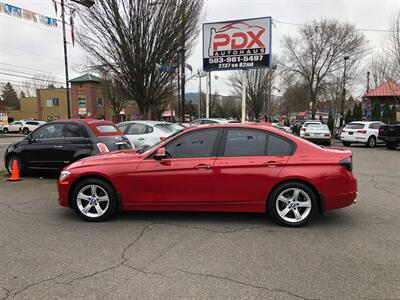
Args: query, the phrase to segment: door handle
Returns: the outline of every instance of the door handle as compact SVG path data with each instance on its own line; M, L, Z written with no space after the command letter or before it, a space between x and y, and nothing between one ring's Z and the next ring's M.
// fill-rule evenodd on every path
M143 138L139 138L136 140L142 141L145 139Z
M197 165L193 168L198 169L211 169L211 166L209 165L204 164L201 164Z
M264 163L263 162L263 166L272 167L277 167L283 164L281 163L283 162L275 161L269 161Z
M59 149L64 147L61 145L56 145L52 147Z

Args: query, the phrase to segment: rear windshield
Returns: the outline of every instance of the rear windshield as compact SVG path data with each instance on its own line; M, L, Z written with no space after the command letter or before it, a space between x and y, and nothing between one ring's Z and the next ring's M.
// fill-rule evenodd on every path
M109 125L99 125L95 127L97 128L97 130L102 133L107 133L118 132L118 130L115 126Z
M321 125L321 123L306 123L302 126L306 127L312 125Z
M347 125L344 127L347 129L363 129L365 125L360 123L352 123Z
M173 133L183 128L179 125L175 124L165 124L162 123L154 125L154 127L159 129L166 133Z
M311 129L327 130L329 130L328 126L324 124L309 124L308 128Z

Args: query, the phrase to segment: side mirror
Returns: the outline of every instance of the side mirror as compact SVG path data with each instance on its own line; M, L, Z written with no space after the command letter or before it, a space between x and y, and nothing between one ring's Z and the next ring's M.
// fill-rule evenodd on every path
M34 141L34 139L32 135L30 133L26 138L28 141L28 143L33 143Z
M154 159L157 160L163 160L161 159L166 158L166 152L165 147L161 147L157 149L154 155Z

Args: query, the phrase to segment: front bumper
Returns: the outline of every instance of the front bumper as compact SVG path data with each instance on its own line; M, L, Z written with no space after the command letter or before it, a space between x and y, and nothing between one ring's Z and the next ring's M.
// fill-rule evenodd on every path
M69 191L71 184L71 182L68 177L67 179L60 182L61 181L57 180L57 185L58 197L58 201L59 205L65 207L69 207L69 199L68 194L69 196Z

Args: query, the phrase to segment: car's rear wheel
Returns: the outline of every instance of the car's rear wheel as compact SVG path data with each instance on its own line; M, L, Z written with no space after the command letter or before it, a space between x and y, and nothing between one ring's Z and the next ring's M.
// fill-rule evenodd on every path
M268 211L275 221L282 225L293 227L298 227L310 222L317 210L317 197L314 191L308 186L300 182L287 182L274 189L268 200Z
M395 143L387 143L386 146L387 148L392 150L397 149L395 148L399 145Z
M114 216L117 210L117 203L116 194L112 186L104 180L97 178L88 178L79 183L75 188L72 194L72 207L81 218L86 221L98 222L106 220Z
M15 161L17 162L18 168L20 175L22 175L24 170L23 168L23 164L22 160L19 156L13 155L9 157L8 157L6 161L6 164L7 172L11 175L14 162Z
M24 128L23 131L23 132L24 135L28 135L29 133L29 129L28 128Z
M342 141L342 143L344 146L349 147L351 144L352 143L348 142Z
M3 131L4 134L7 134L8 133L8 129L6 128L4 128Z
M367 143L366 144L367 147L372 148L376 146L376 140L375 136L370 136L368 139Z

